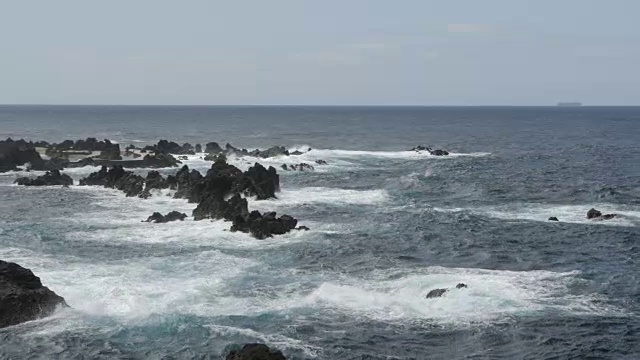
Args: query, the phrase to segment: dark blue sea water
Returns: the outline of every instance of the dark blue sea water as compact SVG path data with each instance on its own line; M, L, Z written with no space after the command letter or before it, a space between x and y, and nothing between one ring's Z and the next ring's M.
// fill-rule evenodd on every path
M230 142L238 147L263 148L275 145L314 150L298 157L263 160L265 166L324 159L330 164L313 172L281 172L282 191L277 200L250 201L250 208L291 214L312 229L261 241L244 234L226 232L228 224L210 221L151 224L139 222L155 211L178 210L189 213L195 206L161 193L147 200L126 197L118 191L94 187L26 188L10 184L22 172L0 174L0 259L17 262L40 276L44 284L65 298L72 308L48 318L0 330L0 358L218 359L234 344L257 341L279 348L291 359L494 359L640 358L640 108L590 108L250 107L102 107L0 106L0 138L58 141L93 136L136 145L152 144L163 137L181 143ZM418 144L450 150L452 156L438 157L405 151ZM424 299L432 288L455 286L460 281L470 286L436 299ZM588 221L585 214L591 207L621 215L609 221ZM204 172L211 164L194 155L184 163ZM97 169L89 167L67 171L76 181ZM231 159L232 163L245 169L256 159ZM547 222L549 216L559 217L560 222Z

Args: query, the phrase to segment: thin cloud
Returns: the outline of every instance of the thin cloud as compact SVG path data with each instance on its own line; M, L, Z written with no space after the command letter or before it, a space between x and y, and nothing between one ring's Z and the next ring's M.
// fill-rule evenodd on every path
M489 32L493 30L493 26L486 24L462 23L456 24L448 24L447 29L449 33L480 33Z
M326 65L357 65L361 63L361 58L354 54L346 52L330 51L320 51L316 52L304 52L291 54L290 57L292 60L305 62L309 62Z

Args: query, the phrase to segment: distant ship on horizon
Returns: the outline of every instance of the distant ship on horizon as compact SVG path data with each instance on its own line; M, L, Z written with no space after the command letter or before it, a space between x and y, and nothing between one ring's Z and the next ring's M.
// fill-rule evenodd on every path
M556 105L562 107L578 107L582 106L582 103L580 102L560 102Z

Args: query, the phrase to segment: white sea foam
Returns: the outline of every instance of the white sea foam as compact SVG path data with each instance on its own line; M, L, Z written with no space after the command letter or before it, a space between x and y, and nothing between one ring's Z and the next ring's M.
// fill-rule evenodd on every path
M489 321L498 321L514 316L525 316L547 311L556 311L572 314L611 315L614 310L597 305L598 295L574 295L570 293L568 286L577 279L578 272L557 273L548 271L524 271L520 272L477 269L427 268L424 273L405 274L401 276L386 274L382 277L367 280L353 279L337 282L326 282L309 295L307 300L322 306L382 321L415 321L430 320L447 323L471 323ZM426 293L435 288L446 288L450 289L442 298L426 299ZM454 289L459 281L467 284L468 288Z
M262 210L266 210L276 207L288 207L309 204L351 205L375 205L384 203L390 201L390 196L386 190L379 189L373 190L356 190L332 188L320 187L307 187L298 189L283 190L275 195L279 198L275 199L256 201L251 199L250 207Z
M404 159L413 159L417 160L429 158L438 159L443 159L459 157L481 157L490 155L492 154L484 152L462 153L450 152L448 156L435 156L425 151L420 152L414 151L377 151L355 150L325 149L314 149L306 154L311 155L321 158L355 158L366 157L381 158Z
M435 208L433 210L451 212L470 211L477 214L501 219L510 220L543 221L548 223L548 218L554 216L558 218L560 222L597 225L622 226L626 226L630 227L640 225L640 208L636 206L632 206L606 203L583 205L570 205L534 204L519 204L471 208ZM615 213L619 216L609 220L590 220L586 218L587 211L592 207L599 210L604 214Z

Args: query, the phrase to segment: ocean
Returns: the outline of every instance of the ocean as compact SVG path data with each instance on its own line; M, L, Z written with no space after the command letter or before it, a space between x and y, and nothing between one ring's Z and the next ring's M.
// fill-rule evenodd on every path
M116 190L93 187L22 187L12 184L17 177L36 174L21 172L0 173L0 258L29 268L72 306L49 317L0 330L0 359L220 359L236 344L259 341L281 350L290 359L637 359L640 353L640 107L282 107L0 106L0 138L58 141L91 137L140 146L166 139L181 143L229 142L238 148L265 148L275 145L312 151L295 157L258 160L278 168L282 189L276 200L250 201L250 208L292 215L311 229L262 240L229 231L226 222L204 220L154 224L140 222L152 213L176 210L190 214L196 205L161 193L148 199L128 198ZM279 165L327 160L313 172L282 172ZM407 150L419 144L450 151L451 155L439 157ZM586 220L586 213L591 207L620 216L606 221ZM183 163L204 173L212 165L195 154ZM87 167L64 170L77 181L98 168ZM245 170L257 159L229 158L229 162ZM424 298L434 288L452 288L442 298ZM468 285L467 289L454 289L459 281ZM175 169L160 169L164 175L175 173Z

